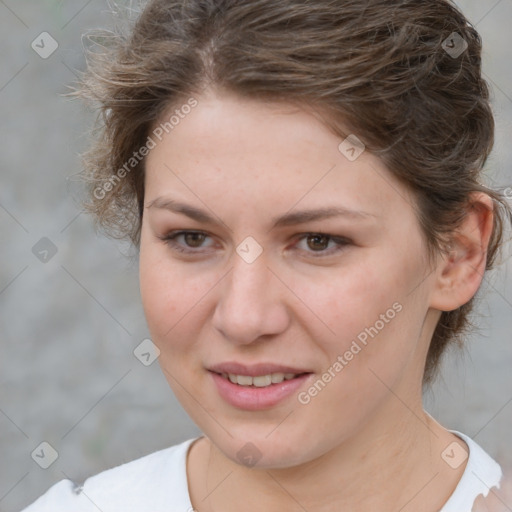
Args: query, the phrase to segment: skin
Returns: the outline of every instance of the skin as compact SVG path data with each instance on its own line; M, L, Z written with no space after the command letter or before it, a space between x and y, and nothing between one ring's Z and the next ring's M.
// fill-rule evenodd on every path
M484 273L486 251L492 226L492 202L485 194L475 194L464 224L454 236L451 252L429 265L424 239L413 208L414 199L377 157L366 151L352 163L337 149L342 139L328 130L316 114L290 105L261 103L210 90L198 97L198 105L150 152L146 164L146 192L140 244L140 283L143 305L153 341L160 348L160 367L178 399L205 436L194 443L188 455L187 470L192 504L197 512L246 510L291 511L363 510L433 512L441 508L457 485L466 464L452 470L440 456L454 440L467 450L465 443L442 427L423 410L421 383L428 345L441 311L455 309L475 295ZM206 368L212 364L235 360L243 363L274 362L310 369L315 374L299 391L307 390L350 346L359 333L376 322L395 302L403 308L306 406L298 402L296 393L271 409L250 412L228 405L219 395ZM272 218L291 211L324 207L339 206L368 213L367 218L337 217L272 229ZM154 205L157 198L170 198L207 211L218 223L208 224ZM263 253L250 265L234 250L249 235L263 247ZM176 246L197 252L183 255L163 237L179 229L205 232L204 239L177 237ZM236 454L249 441L257 447L262 456L254 467L245 467ZM308 238L307 233L322 233L351 240L344 245Z

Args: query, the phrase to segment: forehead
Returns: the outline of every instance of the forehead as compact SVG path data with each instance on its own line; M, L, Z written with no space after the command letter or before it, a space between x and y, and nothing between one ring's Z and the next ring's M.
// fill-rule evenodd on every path
M146 159L146 191L149 201L172 191L173 197L197 199L202 197L227 209L231 206L250 208L291 209L295 205L317 207L327 203L354 210L361 210L378 217L411 204L410 194L392 175L378 158L365 150L357 159L348 158L342 138L331 132L319 118L308 110L282 103L265 103L227 95L221 96L211 94L197 98L197 105L179 120L169 131L165 131ZM163 124L179 107L175 107L158 121Z

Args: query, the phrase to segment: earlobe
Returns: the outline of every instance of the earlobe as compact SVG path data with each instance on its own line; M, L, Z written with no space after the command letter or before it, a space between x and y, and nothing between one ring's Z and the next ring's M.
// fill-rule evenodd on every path
M440 255L436 273L436 280L431 299L431 307L443 311L452 311L467 303L476 293L482 281L486 267L488 247L493 228L494 217L492 199L486 194L481 192L472 194L465 218L461 226L453 233L450 245L446 254Z

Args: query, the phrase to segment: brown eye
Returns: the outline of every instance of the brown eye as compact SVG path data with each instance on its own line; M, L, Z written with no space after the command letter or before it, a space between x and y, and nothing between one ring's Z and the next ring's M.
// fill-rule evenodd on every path
M304 233L300 238L296 246L299 251L311 257L331 256L348 248L348 246L353 245L352 241L346 238L331 235L323 233Z
M320 234L315 234L307 236L307 243L309 248L315 251L322 251L326 249L329 243L330 237Z
M203 242L204 242L205 236L203 233L194 232L190 232L188 233L184 233L183 236L186 243L189 247L193 247L195 248L200 247Z
M212 249L212 245L204 245L207 238L211 238L209 235L203 232L188 231L178 231L172 232L160 238L172 249L178 252L198 255L205 252L205 250Z

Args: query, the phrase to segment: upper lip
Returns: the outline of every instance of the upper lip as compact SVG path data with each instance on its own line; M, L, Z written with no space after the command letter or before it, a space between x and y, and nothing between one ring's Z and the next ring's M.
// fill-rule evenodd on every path
M306 369L270 363L262 363L247 365L236 362L223 362L225 363L216 364L208 367L207 369L216 373L222 374L222 373L239 375L250 376L252 377L266 375L274 373L290 373L294 374L311 373L311 371Z

